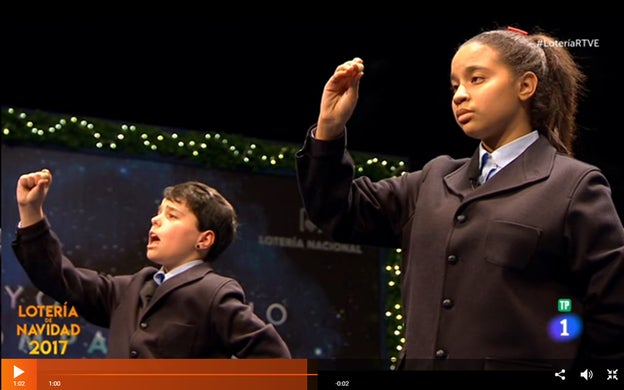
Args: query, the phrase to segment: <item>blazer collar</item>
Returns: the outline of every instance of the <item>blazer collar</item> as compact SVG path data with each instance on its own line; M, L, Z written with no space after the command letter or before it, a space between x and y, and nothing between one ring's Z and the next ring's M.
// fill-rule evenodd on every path
M472 157L456 170L444 177L444 181L449 190L465 198L471 198L506 190L544 179L549 175L553 168L556 151L544 136L541 136L519 156L505 167L484 185L477 186L475 180L471 181L471 177L478 177L479 157L478 149L473 153Z
M213 272L214 270L210 263L205 262L187 270L182 273L171 278L157 288L156 289L154 294L147 307L148 310L162 297L169 293L169 292L189 283L191 283L203 277L207 274Z

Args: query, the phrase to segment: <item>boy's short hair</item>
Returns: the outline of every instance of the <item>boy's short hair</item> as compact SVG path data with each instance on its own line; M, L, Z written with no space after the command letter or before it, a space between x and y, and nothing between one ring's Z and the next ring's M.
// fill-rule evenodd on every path
M203 183L195 181L189 181L166 187L162 193L165 199L179 203L185 203L187 207L191 210L198 220L198 229L201 231L212 230L215 234L215 241L204 259L206 261L214 261L236 238L238 226L238 218L235 210L231 203L215 189Z

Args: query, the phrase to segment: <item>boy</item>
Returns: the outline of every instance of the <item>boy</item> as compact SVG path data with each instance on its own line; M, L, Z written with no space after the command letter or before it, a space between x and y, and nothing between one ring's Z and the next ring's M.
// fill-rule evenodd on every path
M210 264L235 240L238 223L235 209L218 191L202 183L191 181L166 188L157 214L152 218L147 247L147 258L160 266L160 270L154 267L146 267L131 275L112 276L76 266L62 254L60 241L52 230L43 210L43 205L52 181L51 171L45 170L24 174L19 178L16 191L20 220L15 241L11 244L17 258L36 287L57 301L74 306L79 314L88 321L96 325L109 328L109 358L291 358L289 349L272 324L264 323L245 302L244 292L238 281L217 274Z

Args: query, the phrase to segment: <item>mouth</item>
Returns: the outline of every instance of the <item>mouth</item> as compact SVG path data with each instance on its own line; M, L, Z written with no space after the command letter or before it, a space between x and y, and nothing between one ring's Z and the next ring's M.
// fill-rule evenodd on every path
M463 124L467 123L472 117L473 113L472 111L465 109L461 108L463 109L458 109L456 112L456 116L458 123Z
M148 240L147 249L152 248L158 244L159 241L160 243L160 238L155 234L151 232L150 232L148 236Z

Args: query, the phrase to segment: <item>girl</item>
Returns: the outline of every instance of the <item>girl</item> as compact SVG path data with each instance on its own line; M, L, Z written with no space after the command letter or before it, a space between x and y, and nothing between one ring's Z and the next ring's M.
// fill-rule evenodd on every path
M325 85L317 124L309 129L303 148L297 154L297 175L302 199L312 221L337 241L403 248L402 293L406 340L398 369L557 369L587 364L587 359L624 359L624 230L611 197L609 183L598 168L573 158L577 101L584 77L567 50L547 35L530 35L515 29L482 32L460 46L451 62L452 109L458 124L467 136L481 140L472 157L459 159L443 156L432 159L419 170L399 177L373 182L367 177L354 178L354 165L346 147L346 124L357 104L359 83L364 73L364 62L359 57L341 64ZM558 313L558 300L570 299L571 313Z

